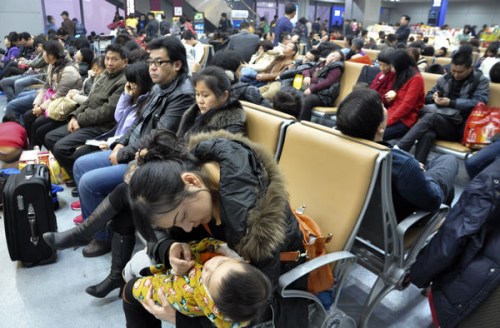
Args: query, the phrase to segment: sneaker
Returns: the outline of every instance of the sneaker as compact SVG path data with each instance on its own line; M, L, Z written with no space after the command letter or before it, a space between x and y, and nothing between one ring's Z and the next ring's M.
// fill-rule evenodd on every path
M72 203L71 202L70 208L75 211L81 211L81 205L80 200L78 200L76 201Z
M80 215L76 216L73 220L73 222L77 225L81 224L83 221L83 217L81 213Z

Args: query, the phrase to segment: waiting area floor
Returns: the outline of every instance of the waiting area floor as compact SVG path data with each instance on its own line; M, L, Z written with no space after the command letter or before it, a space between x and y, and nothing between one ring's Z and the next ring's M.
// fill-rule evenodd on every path
M59 251L57 263L25 269L20 263L10 261L5 239L3 213L0 212L0 292L0 328L7 327L25 328L29 327L46 328L73 327L71 328L102 327L111 328L125 326L125 320L117 290L104 299L96 299L85 293L85 288L101 281L108 274L111 261L111 254L95 258L84 258L81 253L81 248ZM378 328L385 327L428 328L433 327L427 300L416 287L411 286L402 292L396 291L390 293L375 310L369 326ZM340 301L340 308L356 319L359 317L361 308L376 277L366 270L356 265L350 275ZM69 187L58 195L62 207L56 211L59 232L75 226L72 220L78 213L69 209L69 204L77 199L71 196ZM458 198L468 180L462 162L455 191ZM6 98L0 95L0 119L6 104ZM144 246L136 245L137 250ZM171 324L162 326L172 328Z

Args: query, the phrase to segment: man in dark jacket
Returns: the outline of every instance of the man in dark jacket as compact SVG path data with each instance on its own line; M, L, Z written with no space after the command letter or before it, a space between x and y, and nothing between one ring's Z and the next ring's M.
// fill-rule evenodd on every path
M407 133L398 143L398 147L408 152L417 140L415 158L422 163L426 163L428 155L436 138L451 141L459 141L463 135L465 123L472 109L480 102L488 103L489 94L489 80L479 72L475 72L472 66L472 54L467 51L459 51L452 58L450 72L439 79L436 84L427 94L424 109L428 108L433 111L425 114Z
M48 133L45 138L45 145L52 152L59 163L68 173L72 177L73 175L74 153L77 147L85 144L86 140L93 139L102 134L110 130L116 123L114 117L114 112L119 98L124 88L126 81L124 73L127 63L127 56L123 49L117 45L110 45L106 48L105 57L106 70L103 74L103 77L96 82L89 96L87 101L71 114L68 118L68 124L54 130Z
M396 148L391 148L392 162L391 174L392 180L392 197L397 219L401 221L417 209L432 212L438 210L441 204L450 204L454 196L453 182L458 170L458 160L452 155L448 154L437 157L424 169L411 155ZM339 107L337 114L337 129L349 136L361 138L378 142L382 142L387 120L387 112L384 108L377 91L359 89L354 91L343 100Z
M411 19L409 15L403 15L400 20L400 25L398 29L397 29L395 33L397 38L397 42L400 42L406 44L408 40L411 31L408 25Z
M153 39L157 37L160 29L159 23L156 19L154 13L150 12L149 12L147 18L148 16L148 22L145 28L146 34L150 39Z
M170 22L166 19L165 15L162 14L161 17L162 17L162 21L160 23L160 34L163 36L170 34L171 26Z
M233 50L237 52L242 58L246 62L250 61L253 54L256 53L258 45L259 45L260 39L257 35L250 32L249 31L250 26L248 22L244 21L240 25L240 33L236 34L229 37L229 43L227 49Z
M277 47L282 33L292 33L294 28L294 24L290 21L296 16L296 8L295 4L290 3L285 5L285 15L277 20L276 25L274 28L274 46Z
M500 240L500 226L497 221L500 216L500 158L498 158L474 178L463 192L457 204L453 207L436 235L420 253L410 272L410 281L419 287L426 287L431 285L433 305L435 309L440 327L456 327L487 299L500 285L500 254L498 247Z
M228 19L227 15L224 11L221 15L219 22L218 28L221 33L225 33L229 34L233 31L232 30L233 27L230 19Z
M73 37L75 34L75 23L71 20L69 18L69 14L66 10L61 13L61 17L63 18L63 21L61 25L61 28L65 30L70 37Z
M152 129L160 128L177 131L182 115L194 102L194 92L191 82L188 77L188 70L185 51L181 42L174 37L166 37L156 39L149 43L150 57L147 61L151 78L155 84L141 111L141 116L125 135L112 146L113 150L94 153L79 158L74 164L74 174L79 193L83 217L87 218L102 201L106 195L110 192L122 181L128 162L134 159L141 138L148 135ZM90 254L103 254L110 249L109 242L104 242L103 235L96 235L96 239L88 246Z

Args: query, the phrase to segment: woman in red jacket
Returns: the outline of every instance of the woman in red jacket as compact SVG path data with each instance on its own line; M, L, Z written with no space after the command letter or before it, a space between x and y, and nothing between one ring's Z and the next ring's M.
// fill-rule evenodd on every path
M391 56L391 63L395 71L395 79L391 90L386 93L385 98L389 104L388 111L388 120L384 135L384 140L389 140L402 137L418 120L418 112L423 107L425 100L425 96L424 81L409 54L404 50L398 48Z
M386 108L390 107L390 104L387 100L385 96L388 91L392 90L395 78L395 74L392 69L391 62L391 56L395 50L390 48L384 50L380 52L377 58L380 70L380 71L375 77L370 86L370 89L377 91L381 97L383 103Z

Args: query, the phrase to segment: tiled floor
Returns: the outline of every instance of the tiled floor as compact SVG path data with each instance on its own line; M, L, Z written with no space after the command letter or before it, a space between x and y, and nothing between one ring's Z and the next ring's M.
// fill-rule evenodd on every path
M107 275L110 264L110 254L96 258L84 258L81 254L81 248L59 251L57 263L31 268L25 268L10 259L6 247L3 218L0 223L0 328L7 327L25 328L30 327L47 328L70 327L74 328L87 327L125 327L125 322L121 306L121 300L117 296L117 290L105 299L96 299L86 294L84 290L87 286L97 283ZM432 327L427 300L414 285L401 292L397 291L390 293L376 309L370 322L370 327L386 327L425 328ZM375 278L373 274L356 265L350 276L340 302L340 307L354 318L359 317L360 309ZM62 208L56 211L59 230L65 230L74 226L72 220L78 213L69 209L69 204L76 199L70 196L70 191L67 187L59 196ZM457 183L457 197L460 193L468 179L465 174L462 163ZM7 101L4 96L0 96L0 118ZM171 327L165 323L164 327Z

